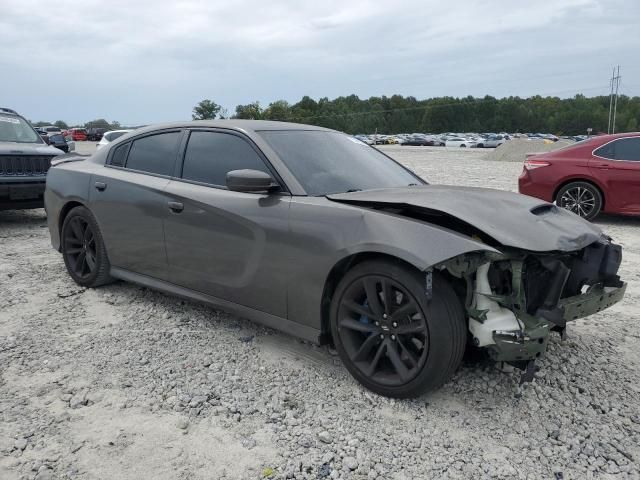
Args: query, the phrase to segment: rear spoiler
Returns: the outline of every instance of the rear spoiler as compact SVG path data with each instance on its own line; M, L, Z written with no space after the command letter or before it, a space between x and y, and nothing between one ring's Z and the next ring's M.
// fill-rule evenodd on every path
M63 154L65 155L56 156L51 162L51 166L54 167L61 164L72 162L81 161L86 159L91 155L84 155L73 153Z

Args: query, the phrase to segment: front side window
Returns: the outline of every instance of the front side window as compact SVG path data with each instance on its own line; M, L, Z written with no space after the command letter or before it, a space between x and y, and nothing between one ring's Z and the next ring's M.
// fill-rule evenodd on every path
M172 175L178 150L181 132L169 132L149 136L134 140L131 146L126 164L126 168L161 175Z
M249 169L262 171L271 175L264 162L247 141L235 135L216 132L193 131L190 135L185 154L182 172L183 179L219 186L226 186L226 176L229 171L243 169Z
M352 137L337 132L313 130L283 130L281 131L262 131L258 132L278 155L305 190L308 195L319 196L352 191L405 186L425 183L422 180L379 151Z

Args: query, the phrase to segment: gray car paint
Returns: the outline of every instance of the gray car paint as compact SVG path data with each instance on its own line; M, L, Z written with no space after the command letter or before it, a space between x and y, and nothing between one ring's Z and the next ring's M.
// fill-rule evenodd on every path
M230 120L175 123L137 130L120 138L85 161L60 164L49 171L45 199L53 247L59 250L61 221L71 202L78 202L93 211L104 237L113 276L212 304L316 342L323 329L322 300L328 277L335 266L359 253L375 253L393 256L422 270L456 256L473 251L498 252L494 248L460 233L421 221L348 203L351 196L309 197L284 164L256 132L264 130L326 130L319 127L275 122ZM264 194L233 192L186 182L176 177L166 178L105 166L105 161L111 149L137 136L167 128L227 129L242 135L260 149L281 178L288 193ZM480 194L473 189L459 189L440 193L440 204L447 199L462 211L466 192L471 192L466 208L473 210ZM529 212L516 201L511 201L512 212L500 211L504 217L514 219ZM390 188L359 200L368 204L376 197L398 200ZM584 221L576 224L576 237L594 234ZM171 213L166 201L180 201L185 207L182 213ZM418 199L429 187L412 187L403 192ZM162 255L163 241L168 257L168 275L163 275ZM92 187L97 180L108 185L103 192ZM500 226L496 223L490 230L495 235ZM505 220L502 228L515 229Z
M436 185L427 185L420 187L385 189L330 195L329 199L350 204L373 207L396 206L410 206L429 212L443 213L461 220L483 232L503 245L537 252L578 250L596 241L603 235L599 228L564 209L532 197L505 191L482 188Z

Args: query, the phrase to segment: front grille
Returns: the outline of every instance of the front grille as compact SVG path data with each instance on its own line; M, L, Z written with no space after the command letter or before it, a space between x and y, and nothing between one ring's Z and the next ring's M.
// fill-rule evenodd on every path
M22 177L37 176L42 176L46 174L51 165L52 156L36 155L31 156L27 155L0 155L0 176L18 176Z

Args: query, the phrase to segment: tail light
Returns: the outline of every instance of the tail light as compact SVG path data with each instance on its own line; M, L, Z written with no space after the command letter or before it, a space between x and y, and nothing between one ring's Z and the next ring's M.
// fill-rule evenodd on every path
M524 168L527 170L532 170L543 167L549 166L552 164L548 162L541 160L531 160L527 159L524 163Z

